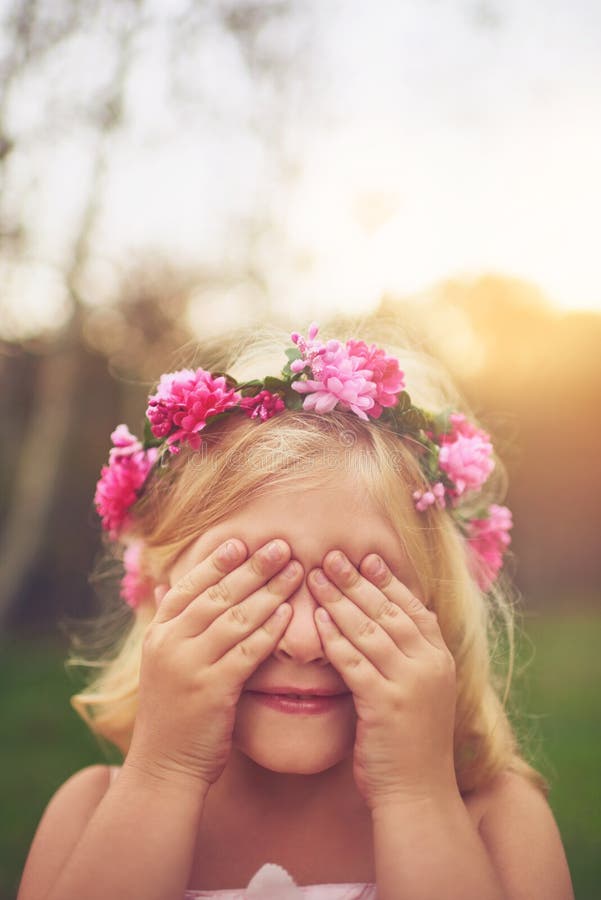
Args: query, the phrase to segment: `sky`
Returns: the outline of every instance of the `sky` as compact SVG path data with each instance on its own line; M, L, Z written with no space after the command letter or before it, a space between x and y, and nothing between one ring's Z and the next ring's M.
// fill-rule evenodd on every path
M454 2L450 0L311 0L292 19L265 27L260 40L295 61L279 95L250 79L234 41L217 28L204 30L201 49L169 63L166 17L178 7L149 0L146 26L138 36L127 92L128 127L113 137L86 285L98 304L109 298L128 260L154 252L182 265L230 266L246 222L273 220L277 228L254 248L274 303L309 317L339 310L370 311L384 293L413 296L445 279L493 273L524 279L539 287L557 310L601 309L601 255L597 248L601 199L601 5L593 0ZM20 203L30 219L31 249L27 261L2 272L14 320L36 327L58 322L67 307L60 275L76 233L95 148L93 135L81 125L65 127L51 144L33 146L13 173L13 205ZM85 120L85 104L115 60L99 22L17 86L8 105L8 121L23 135L34 128L43 110L60 120L61 104L53 93L62 78ZM218 324L249 309L253 290L242 281L217 288L196 307L199 327L209 308ZM171 90L175 81L185 101L176 110Z

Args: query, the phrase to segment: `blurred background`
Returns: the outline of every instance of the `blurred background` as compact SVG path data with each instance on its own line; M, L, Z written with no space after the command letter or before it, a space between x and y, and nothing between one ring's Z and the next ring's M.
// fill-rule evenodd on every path
M100 546L100 528L91 504L95 483L108 452L110 431L122 420L138 431L149 387L186 346L202 349L240 325L274 323L304 331L313 318L383 315L398 317L418 342L447 365L501 449L511 478L507 502L514 512L515 579L522 593L516 691L528 757L551 781L550 802L562 833L578 899L601 896L600 540L601 258L598 246L601 193L601 6L594 0L402 0L244 0L0 0L0 754L0 900L14 897L32 835L51 794L78 768L107 758L67 704L81 683L63 667L67 649L64 621L94 613L94 597L87 580Z

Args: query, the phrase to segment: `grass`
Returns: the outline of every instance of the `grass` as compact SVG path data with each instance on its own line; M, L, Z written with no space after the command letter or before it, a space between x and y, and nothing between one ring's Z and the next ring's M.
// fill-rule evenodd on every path
M601 677L601 614L528 616L522 624L528 639L520 641L518 668L532 656L531 662L516 682L516 696L524 712L514 722L529 744L531 761L551 782L550 802L564 842L577 900L596 900L601 894L601 711L598 700ZM2 751L3 764L0 770L0 900L13 900L31 840L47 802L59 786L78 769L97 762L108 762L102 751L71 708L67 699L80 687L64 669L65 647L57 641L12 639L0 647L0 713L3 726ZM116 751L109 762L120 760Z

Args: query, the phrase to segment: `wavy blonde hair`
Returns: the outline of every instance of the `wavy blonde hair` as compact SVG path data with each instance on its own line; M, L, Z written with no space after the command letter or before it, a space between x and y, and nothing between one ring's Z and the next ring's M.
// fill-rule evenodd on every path
M331 478L342 461L353 471L395 529L419 579L423 597L437 615L442 634L456 662L457 696L454 742L456 777L461 793L486 787L497 775L508 769L524 776L547 796L550 787L545 777L524 759L508 707L515 656L515 611L517 595L503 577L486 596L477 587L470 568L466 543L448 513L434 508L418 514L410 494L427 486L408 437L402 439L374 420L364 422L351 413L336 411L327 415L287 409L263 424L238 416L226 417L206 431L202 451L183 451L164 472L152 474L134 510L134 521L126 539L143 541L141 565L151 584L161 580L182 551L199 535L266 492L294 489L309 471L312 483ZM140 661L144 636L156 610L151 588L148 597L132 612L120 601L109 605L93 625L103 641L92 640L97 652L81 655L82 639L76 638L67 665L85 667L92 674L86 687L71 698L71 704L97 737L127 753L136 715ZM436 362L408 346L396 322L371 322L360 328L355 321L346 330L355 337L378 341L399 359L413 403L435 412L451 406L475 419L450 384L449 377ZM205 367L213 369L220 364L239 380L279 373L288 336L273 329L256 334L240 334ZM504 470L499 460L486 487L486 502L500 502L505 492ZM114 548L109 548L108 558L114 558Z

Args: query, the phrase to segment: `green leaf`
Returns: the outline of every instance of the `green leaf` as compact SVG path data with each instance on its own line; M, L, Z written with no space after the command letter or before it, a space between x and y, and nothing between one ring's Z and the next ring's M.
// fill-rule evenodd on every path
M417 431L425 429L427 426L426 418L421 410L415 407L412 407L401 415L401 423L403 428L408 431Z
M285 353L289 363L297 359L301 359L301 353L297 346L293 346L295 347L285 349Z
M254 383L250 382L241 388L239 385L238 389L243 397L253 397L257 395L262 390L262 383L258 382Z
M440 436L447 433L451 430L450 423L451 408L450 407L435 415L430 415L431 427L436 437Z
M265 389L273 393L284 391L288 388L289 382L280 378L272 376L267 376L264 381L264 385Z
M407 410L411 407L411 400L410 396L406 391L402 391L398 396L398 401L394 408L397 411L402 413Z
M261 390L263 382L258 379L252 379L245 382L236 383L236 388L239 390L243 390L250 387L257 387Z
M154 436L151 430L151 424L148 418L145 416L144 425L144 434L142 442L143 448L146 450L152 447L157 447L161 446L164 440L163 438L158 438Z
M288 388L285 393L285 404L288 409L298 410L302 408L303 400L303 396L299 393L291 388Z
M218 377L222 377L224 378L229 389L236 388L237 386L237 381L232 376L225 372L221 371L211 372L212 377L216 378Z

